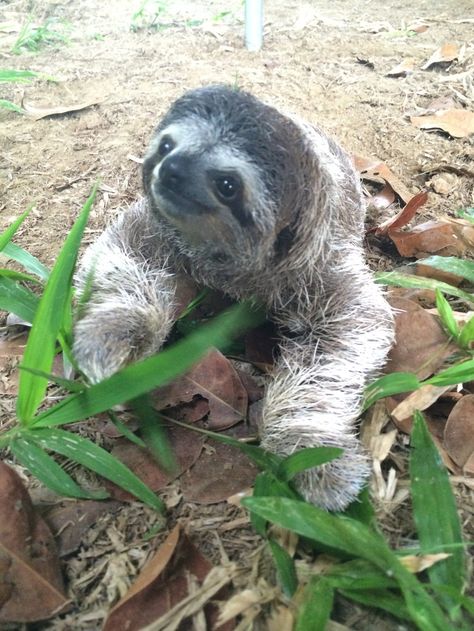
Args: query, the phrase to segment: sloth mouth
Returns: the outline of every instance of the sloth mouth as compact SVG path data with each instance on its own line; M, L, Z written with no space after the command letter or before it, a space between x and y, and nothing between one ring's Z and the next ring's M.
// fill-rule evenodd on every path
M158 208L168 215L178 218L190 217L212 213L212 208L201 203L194 198L190 198L184 194L179 193L164 186L160 183L155 189L155 198L158 204Z

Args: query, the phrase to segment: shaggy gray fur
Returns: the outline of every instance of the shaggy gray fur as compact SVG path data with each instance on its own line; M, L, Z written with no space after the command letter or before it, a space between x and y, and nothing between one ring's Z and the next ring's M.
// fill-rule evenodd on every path
M79 286L88 287L92 278L92 293L76 324L74 352L80 368L96 383L128 362L156 352L167 337L175 317L175 274L186 272L199 282L222 291L237 299L253 296L266 306L274 321L281 327L281 352L264 401L261 439L263 447L280 454L290 454L302 447L325 445L344 447L344 456L320 468L308 470L297 478L298 488L307 499L327 509L341 510L354 499L369 476L369 462L361 450L354 428L365 383L382 366L393 338L392 315L364 260L362 250L364 207L357 175L346 153L320 130L281 113L245 93L216 85L189 92L173 104L156 130L144 163L143 175L146 198L125 211L86 252L78 276Z

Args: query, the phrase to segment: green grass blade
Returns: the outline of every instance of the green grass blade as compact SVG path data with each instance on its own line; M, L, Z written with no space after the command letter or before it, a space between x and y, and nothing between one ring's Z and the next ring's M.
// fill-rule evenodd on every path
M414 373L402 372L396 372L381 377L370 384L366 389L364 394L363 411L365 411L379 399L396 394L417 390L422 385Z
M253 492L253 497L283 497L295 499L300 499L295 491L289 487L287 483L279 479L270 471L263 471L256 476ZM259 535L266 538L267 521L255 513L251 512L250 517L252 525Z
M362 559L356 559L343 563L339 563L334 565L325 576L332 586L338 589L361 590L392 589L398 588L395 580L389 576L379 568L375 567L372 563Z
M31 373L37 376L43 377L49 381L70 392L82 392L88 387L84 383L63 378L57 376L43 371L32 368L27 367L20 364L19 366L20 370L23 370Z
M186 338L156 355L129 366L100 383L92 386L83 393L71 396L34 419L34 426L43 427L68 423L83 419L111 408L119 403L136 398L158 386L169 382L187 370L203 356L211 346L221 348L229 343L232 337L257 324L261 319L261 314L252 309L249 303L243 303L228 310Z
M71 497L91 499L104 499L110 495L105 491L88 491L81 488L61 466L29 437L23 433L21 437L15 438L10 445L10 449L20 463L28 469L36 478L42 482L49 488L60 495Z
M69 234L64 245L61 250L46 285L44 292L37 309L25 351L23 361L24 365L34 369L50 372L56 351L56 342L60 328L63 322L65 306L69 298L75 264L81 239L96 192L95 187ZM17 415L22 423L29 424L33 416L44 397L47 385L47 378L35 375L30 372L22 371L20 375L17 405Z
M132 407L139 420L141 432L145 443L163 469L170 473L175 472L177 468L176 460L166 432L164 428L158 412L153 408L148 395L142 395L131 402Z
M108 413L109 418L119 432L131 442L142 448L146 448L145 442L131 431L126 424L127 423L122 422L114 412L110 410Z
M20 83L30 82L34 78L41 76L37 73L32 71L21 70L5 69L0 69L0 83L13 82L22 82Z
M291 597L296 591L298 583L294 561L287 551L278 543L270 538L268 542L270 547L277 571L278 576L283 592L287 597Z
M296 452L283 460L278 469L276 475L286 481L290 481L295 475L306 469L319 466L333 460L342 455L344 449L329 447L315 447L313 448L306 448Z
M48 280L50 272L38 259L22 248L13 243L9 242L3 249L1 253L20 263L28 271L33 274L34 274L44 281Z
M449 336L451 336L457 341L460 332L459 327L454 317L453 311L449 303L443 295L439 289L436 289L436 306L442 323Z
M463 348L469 350L471 347L474 340L474 315L463 327L459 335L458 340L459 345Z
M434 547L442 549L443 544L463 544L462 534L456 505L447 473L437 449L434 444L421 414L417 411L414 416L414 424L411 437L410 475L413 506L413 513L422 552L430 550ZM450 557L435 564L427 570L432 583L454 587L461 596L466 578L466 567L462 548L449 548L445 551L450 553ZM453 620L458 612L458 605L449 598L440 598L449 609Z
M298 617L293 631L326 631L333 605L334 597L334 590L324 578L314 578L308 584L305 589L303 602L300 607L298 613Z
M394 272L380 272L375 275L376 282L380 284L398 286L406 288L439 290L446 294L456 296L470 303L474 303L474 294L470 293L444 282L433 279L415 276Z
M42 284L40 280L30 275L21 272L17 272L17 271L4 268L0 268L0 277L7 278L17 281L31 282L37 284Z
M347 598L354 601L367 606L381 609L400 619L410 621L411 617L409 612L402 598L386 590L375 589L370 591L361 591L357 590L341 589L340 593Z
M429 384L437 386L452 385L474 380L474 358L450 367L425 381L421 384Z
M2 99L0 99L0 108L20 114L24 114L26 113L24 109L12 102L8 100Z
M10 278L4 277L0 277L0 309L13 313L23 320L30 323L33 322L35 314L37 310L39 302L39 298L30 290L20 285Z
M344 513L346 516L361 522L370 527L376 526L375 511L371 502L369 489L365 486L359 494L359 495L347 508Z
M2 252L7 244L9 243L23 222L31 211L32 207L31 205L27 210L22 213L0 236L0 252Z
M429 596L417 579L405 569L380 535L358 521L342 516L332 515L319 508L300 501L285 498L255 497L242 499L242 504L262 517L294 532L353 557L357 556L370 562L396 580L402 592L412 620L424 631L445 631L449 624L437 602Z
M454 257L432 256L421 260L422 264L462 277L474 285L474 262L466 259L461 259Z
M142 481L123 464L106 451L91 441L78 435L59 429L31 430L34 440L45 448L65 456L102 476L126 490L159 512L164 512L164 504Z

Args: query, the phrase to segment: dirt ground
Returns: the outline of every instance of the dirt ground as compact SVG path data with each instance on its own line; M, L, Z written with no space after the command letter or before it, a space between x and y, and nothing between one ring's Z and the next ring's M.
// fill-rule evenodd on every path
M310 3L274 0L266 6L264 47L260 53L248 53L243 46L243 12L240 0L208 2L162 2L161 27L131 30L133 14L141 2L115 0L28 1L0 2L0 50L2 67L35 70L56 80L1 86L3 99L45 106L96 103L80 111L37 119L0 110L0 228L4 228L33 202L34 210L18 234L17 242L50 266L93 185L99 179L101 184L84 242L91 242L118 210L141 195L139 163L153 129L170 102L188 88L216 82L236 84L271 103L315 123L339 139L349 152L382 159L413 193L425 187L431 194L421 216L436 216L474 205L473 137L454 139L444 134L419 131L408 119L440 99L471 109L474 101L473 56L474 11L471 0L400 0L390 3L366 0L322 0ZM150 510L135 503L103 517L84 539L84 546L65 565L71 595L78 604L63 618L41 624L40 629L98 629L109 603L121 596L156 544L146 543L141 538L156 522ZM173 514L215 563L227 555L250 568L261 543L249 528L230 530L224 526L245 514L235 506L182 506L175 509ZM51 17L68 26L68 42L40 48L38 52L10 53L20 27L31 13L38 24ZM420 66L446 41L460 45L459 59L449 66L423 71ZM345 612L343 604L341 618L350 629L402 628L384 620L367 618L362 609ZM403 523L408 511L402 504L388 527L398 537L408 536L411 526ZM414 58L414 70L407 77L391 78L385 74L405 58ZM101 546L102 569L93 574L89 560L94 543ZM448 173L453 185L449 192L437 193L432 180ZM387 266L385 259L379 263L377 248L370 253L375 265ZM422 24L429 28L414 35L412 29Z

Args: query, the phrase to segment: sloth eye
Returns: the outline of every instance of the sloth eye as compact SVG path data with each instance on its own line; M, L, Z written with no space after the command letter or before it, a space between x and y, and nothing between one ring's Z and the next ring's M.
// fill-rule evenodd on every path
M166 135L161 139L158 149L158 153L160 157L164 157L174 149L175 145L173 141L170 136Z
M221 175L223 176L216 177L214 181L216 189L218 195L223 201L228 202L233 200L237 197L240 192L241 188L241 184L238 178L230 175Z

